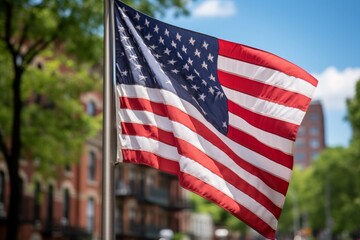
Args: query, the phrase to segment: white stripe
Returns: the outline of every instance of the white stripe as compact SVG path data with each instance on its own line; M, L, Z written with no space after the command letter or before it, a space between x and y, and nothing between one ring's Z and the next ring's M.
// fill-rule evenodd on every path
M222 192L241 205L248 209L274 229L276 229L277 221L276 217L262 205L235 187L203 166L193 160L177 154L177 148L145 137L123 135L122 138L125 143L124 145L124 149L132 149L150 152L170 160L179 162L180 167L180 171L189 174L210 185Z
M176 147L171 146L159 141L149 138L139 136L119 135L119 137L121 140L122 149L138 150L150 152L155 154L161 157L177 162L181 157L182 156L178 154Z
M180 110L190 115L202 123L211 131L218 134L217 135L228 147L234 151L236 155L243 159L252 165L277 177L286 181L289 181L292 171L284 166L273 161L256 152L253 151L242 146L225 136L216 129L200 114L196 108L189 103L181 99L176 95L171 92L167 91L163 89L159 90L160 89L147 88L143 86L137 85L129 85L121 84L117 86L117 90L119 95L125 97L133 98L137 98L140 96L144 99L150 100L154 102L162 103L166 103L168 105L176 107Z
M312 97L314 92L316 88L308 82L302 79L287 75L284 73L279 71L245 62L233 59L218 55L218 69L236 75L260 82L290 91L294 92L299 93L310 98Z
M293 150L294 142L285 138L282 137L255 127L247 122L245 120L238 116L230 112L229 113L229 125L254 137L258 140L263 144L275 149L277 149L285 153L286 154L292 155L293 154Z
M223 90L228 99L240 106L253 112L257 113L261 115L291 123L298 125L300 125L303 118L305 114L305 112L296 108L289 107L261 99L227 88L223 86Z
M224 179L212 173L211 171L194 161L183 156L180 162L180 167L181 171L193 176L203 181L212 186L229 197L243 206L252 212L266 223L273 229L276 230L277 225L278 221L274 215L270 212L263 206L253 199L246 194L239 190L228 182L224 181Z
M247 182L266 196L276 205L280 208L282 208L285 199L284 195L274 190L264 183L261 179L242 168L220 149L208 141L185 126L177 122L172 121L168 118L153 114L152 112L125 109L121 109L119 112L124 122L141 124L155 126L165 131L172 132L178 138L188 142L208 156L218 162L219 162L242 179Z

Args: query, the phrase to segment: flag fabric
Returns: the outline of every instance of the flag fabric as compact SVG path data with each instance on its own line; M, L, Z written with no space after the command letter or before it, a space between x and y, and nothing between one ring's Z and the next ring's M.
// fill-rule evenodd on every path
M178 176L180 185L221 206L267 238L274 239L279 217L283 207L293 167L293 147L297 132L310 102L318 81L299 67L277 56L261 50L219 39L164 23L141 13L116 0L114 12L115 20L117 115L119 150L124 162L144 164Z

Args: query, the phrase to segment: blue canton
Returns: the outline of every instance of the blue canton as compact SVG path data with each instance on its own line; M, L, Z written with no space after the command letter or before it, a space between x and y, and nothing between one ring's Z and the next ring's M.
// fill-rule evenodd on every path
M116 59L116 83L133 84L141 85L152 88L162 88L172 92L194 105L205 118L216 128L226 136L228 123L228 112L227 99L218 80L217 71L217 61L218 43L217 39L209 36L176 27L162 22L140 13L120 2L115 1L115 19Z

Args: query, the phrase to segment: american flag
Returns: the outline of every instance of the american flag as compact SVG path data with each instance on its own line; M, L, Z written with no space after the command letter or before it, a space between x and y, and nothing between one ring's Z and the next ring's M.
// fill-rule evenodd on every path
M317 80L297 66L273 54L170 25L152 18L137 11L115 0L116 75L117 107L119 150L124 162L144 164L178 176L180 185L221 206L267 238L274 239L279 217L285 200L293 165L293 148L296 134L310 102L317 84Z

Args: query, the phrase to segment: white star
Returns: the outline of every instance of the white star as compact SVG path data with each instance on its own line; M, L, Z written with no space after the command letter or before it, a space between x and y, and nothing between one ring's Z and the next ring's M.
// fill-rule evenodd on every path
M149 42L150 40L152 37L152 36L149 32L145 37Z
M213 59L215 57L210 54L212 53L209 53L208 58L209 61L213 62Z
M202 64L201 63L202 68L208 69L207 68L208 66L205 62L204 60Z
M140 31L144 28L139 25L138 24L135 28L139 30Z
M159 27L156 25L154 28L154 32L158 33L159 31Z
M200 94L198 99L204 101L205 101L205 97L206 97L203 93L201 94Z
M140 20L140 16L139 13L136 13L135 17L134 18L139 21Z
M141 75L139 75L139 80L142 81L146 80L147 76Z
M169 60L168 63L172 65L174 65L177 61L173 59L171 60Z
M135 69L139 69L139 70L143 67L139 64L135 64Z
M198 88L198 86L194 84L190 87L196 91L200 88L199 86Z
M183 44L182 49L182 51L186 53L187 53L187 49Z
M192 75L189 75L185 78L192 81L194 81L192 80L196 77L195 76L191 74Z
M226 122L222 122L222 126L223 128L227 128L227 123Z
M164 45L164 40L160 35L159 42L160 43Z
M150 23L146 18L145 20L145 24L148 28L149 27L149 23Z
M178 32L176 35L176 40L181 41L181 37L182 37Z
M133 50L131 49L135 48L130 45L126 45L125 48L125 49L129 50Z
M157 46L153 44L154 45L150 45L149 47L154 50L158 47Z
M215 90L214 89L211 85L209 88L210 89L208 89L211 94L214 95Z
M122 9L123 12L127 12L128 11L124 6ZM119 6L119 11L121 9Z
M118 29L119 32L124 32L125 30L125 28L121 26L119 26Z
M211 79L209 80L215 81L216 80L214 76L211 74L209 78Z
M189 71L189 65L186 63L183 67L183 69L187 69L185 70Z
M166 28L165 30L165 33L164 34L169 37L169 32Z
M154 54L154 55L156 58L160 58L162 56L158 54Z
M128 75L128 71L126 69L125 71L121 72L123 71L120 71L121 76L127 76Z
M189 57L187 62L191 65L193 65L193 61L194 60L190 59L190 57Z
M207 86L207 81L203 79L202 78L202 83L200 84Z
M173 41L171 43L172 47L177 48L177 44Z
M207 43L205 42L207 41L204 41L202 47L203 47L207 50L209 44Z
M181 85L187 92L188 90L188 89L186 85Z
M194 46L195 41L196 40L191 37L189 40L189 43Z
M170 71L174 73L176 74L180 73L179 72L177 69L174 69Z
M200 53L200 50L199 52L197 48L194 53L194 55L199 57L200 58L201 51Z
M126 36L121 36L121 41L126 41L130 38Z
M171 49L170 51L167 47L164 51L164 54L170 55Z
M128 59L133 60L135 61L138 57L135 55L134 54L130 55L130 58Z

